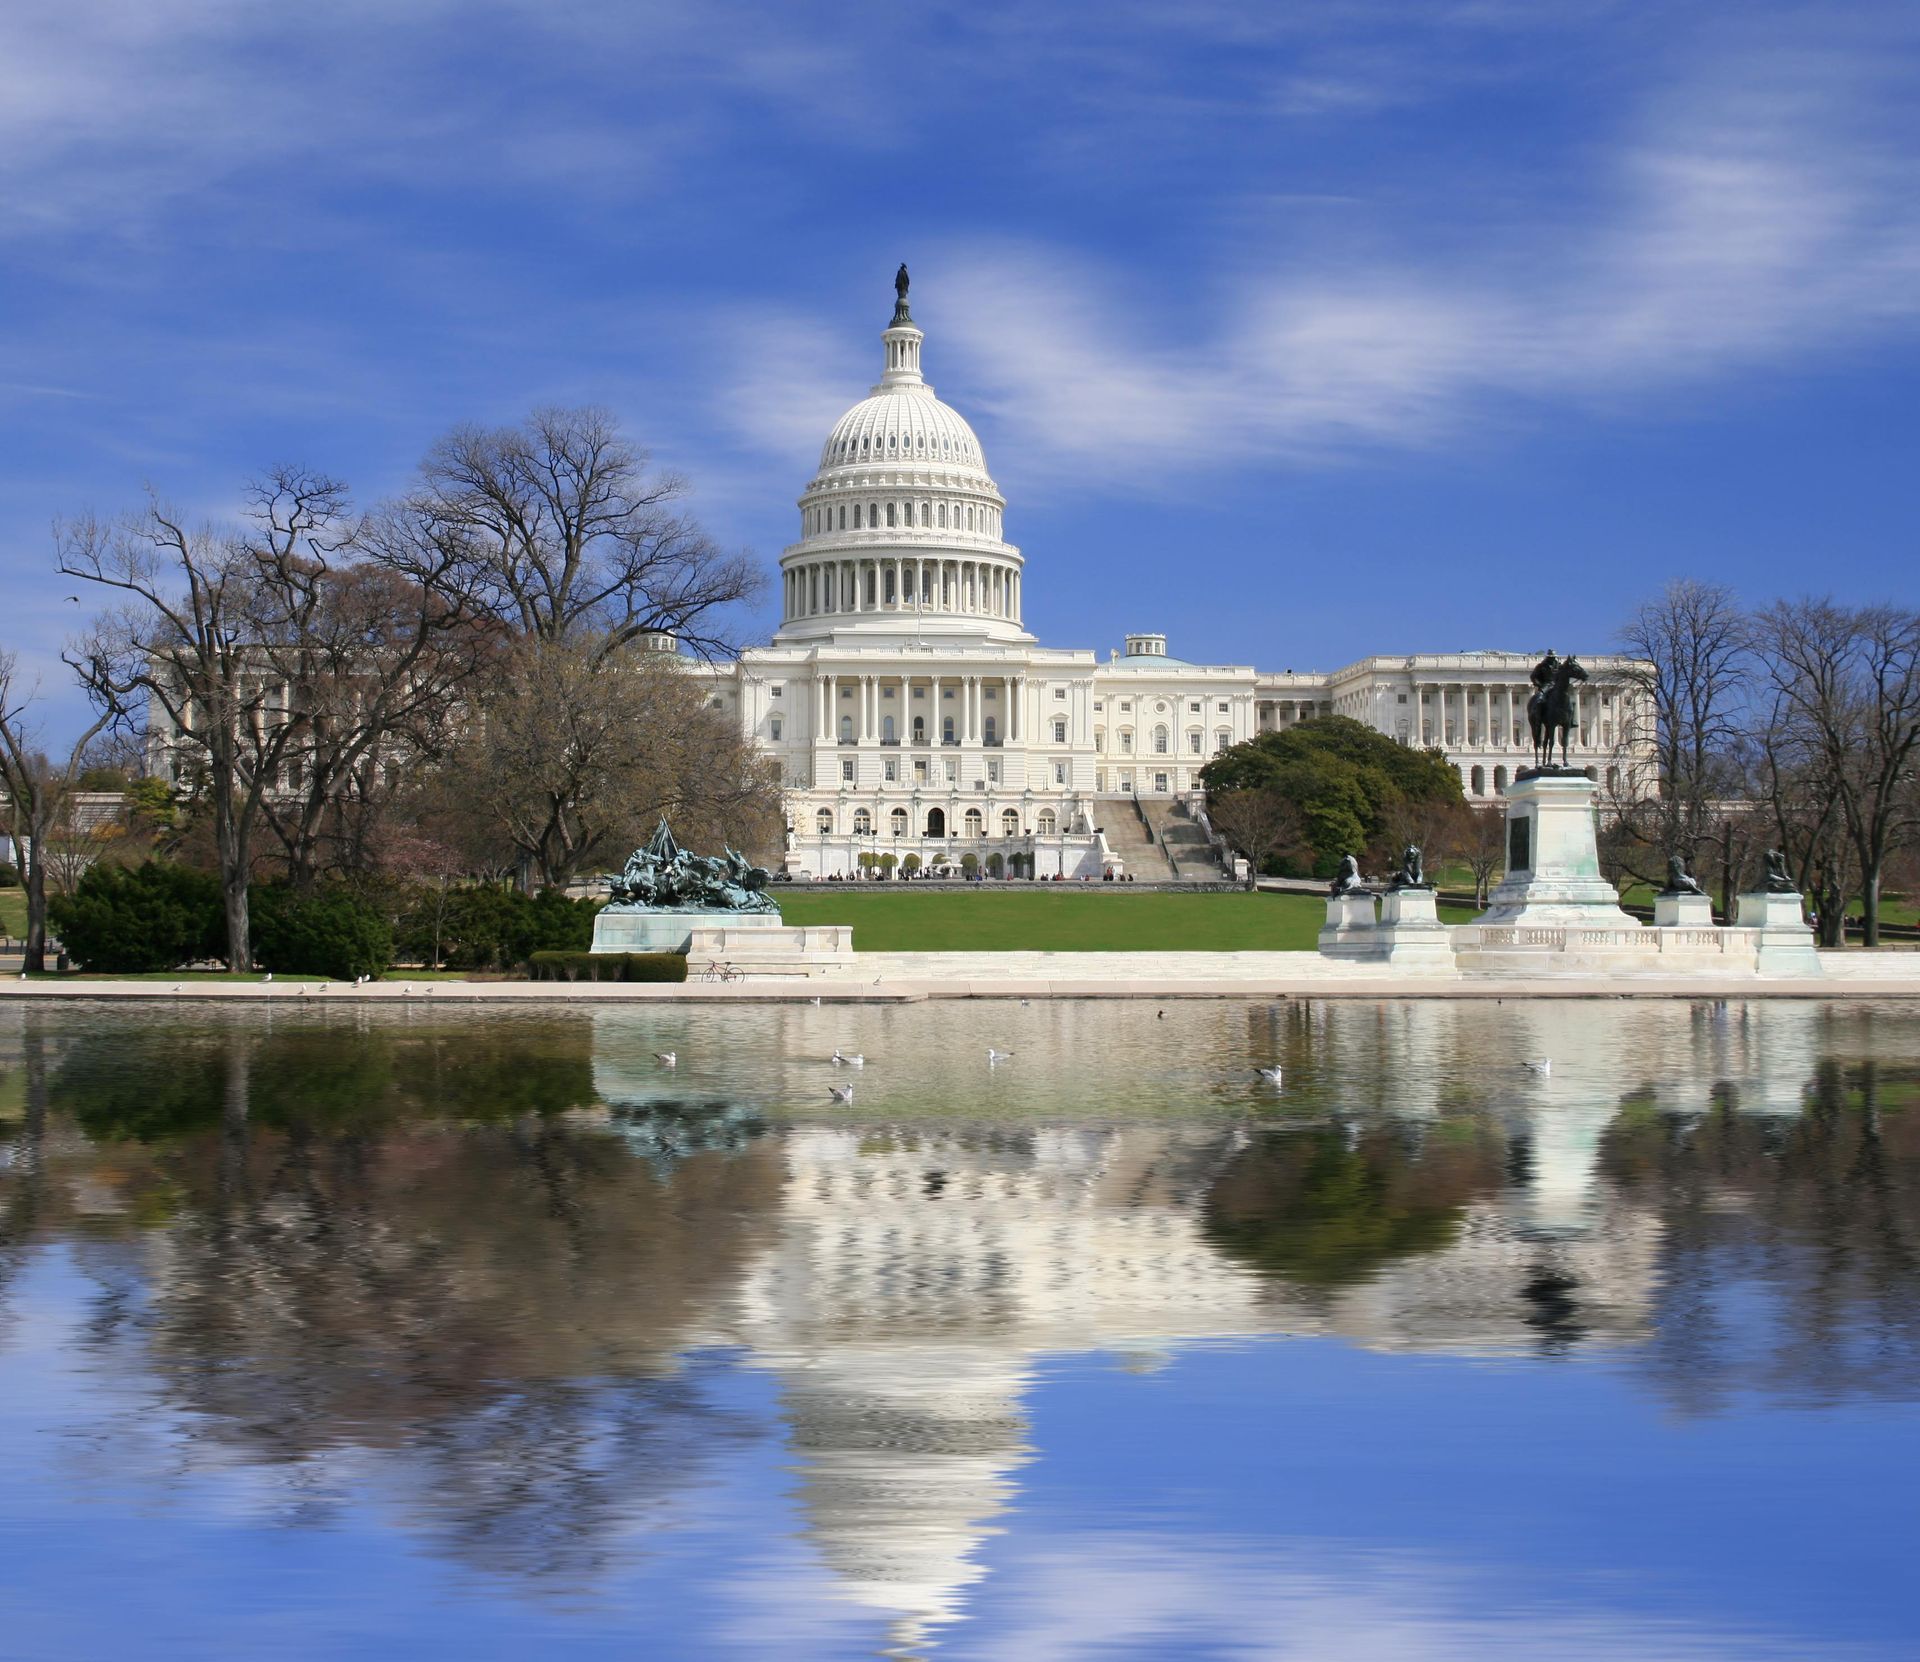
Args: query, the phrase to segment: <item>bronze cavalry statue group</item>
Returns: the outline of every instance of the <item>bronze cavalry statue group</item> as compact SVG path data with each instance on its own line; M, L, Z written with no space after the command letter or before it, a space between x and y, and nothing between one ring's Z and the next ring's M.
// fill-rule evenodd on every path
M630 855L621 874L609 879L610 911L672 911L695 910L766 913L779 911L776 902L765 892L769 874L729 848L720 856L699 856L679 847L663 817L647 846Z

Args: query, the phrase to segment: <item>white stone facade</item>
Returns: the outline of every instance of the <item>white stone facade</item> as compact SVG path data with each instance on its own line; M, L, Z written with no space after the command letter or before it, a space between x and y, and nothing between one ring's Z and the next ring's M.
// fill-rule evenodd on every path
M781 555L782 621L768 646L698 672L713 679L713 696L779 766L787 798L790 868L818 876L858 873L861 853L957 866L970 853L983 871L1025 860L1038 876L1097 877L1122 865L1099 830L1132 811L1130 798L1181 798L1200 791L1199 769L1222 748L1320 714L1347 714L1407 743L1445 750L1470 798L1494 799L1531 756L1524 711L1536 653L1492 652L1369 658L1329 674L1193 664L1167 654L1165 635L1138 633L1102 662L1093 651L1044 648L1021 625L1026 559L1003 535L1004 502L972 429L921 377L922 334L902 301L885 333L882 380L836 423L799 501L800 538ZM1582 657L1595 679L1580 690L1581 750L1615 773L1635 750L1624 658Z

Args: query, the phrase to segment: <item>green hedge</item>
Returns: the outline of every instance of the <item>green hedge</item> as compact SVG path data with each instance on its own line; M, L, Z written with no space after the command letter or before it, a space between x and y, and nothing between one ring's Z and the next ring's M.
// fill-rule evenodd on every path
M341 980L379 976L393 961L393 933L381 912L347 890L332 885L301 893L281 884L252 885L249 895L251 941L257 968L289 974L318 974Z
M170 862L154 861L129 868L96 863L83 872L71 897L55 896L49 902L49 918L65 952L83 969L100 973L151 973L202 960L223 959L226 951L224 913L219 882L209 874Z
M684 982L687 977L687 958L677 953L600 953L546 950L533 952L528 961L532 979L550 981L645 982Z
M601 903L587 898L575 900L551 888L531 897L503 884L461 884L441 893L424 886L413 892L398 921L395 944L400 958L432 965L437 941L440 963L455 969L501 969L527 961L536 951L584 951L591 945L594 916Z

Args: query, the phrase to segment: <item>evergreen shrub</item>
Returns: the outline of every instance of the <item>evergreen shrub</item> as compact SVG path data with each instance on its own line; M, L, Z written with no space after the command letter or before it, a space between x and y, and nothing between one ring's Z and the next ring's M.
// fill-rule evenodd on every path
M96 973L151 973L174 969L191 962L224 958L226 950L224 912L219 881L210 874L173 862L151 861L129 868L98 862L81 874L73 895L49 898L49 919L67 955L82 968Z
M249 897L250 935L257 967L285 974L319 974L342 980L379 976L393 961L393 933L386 919L378 910L344 888L329 886L301 893L281 884L251 886Z

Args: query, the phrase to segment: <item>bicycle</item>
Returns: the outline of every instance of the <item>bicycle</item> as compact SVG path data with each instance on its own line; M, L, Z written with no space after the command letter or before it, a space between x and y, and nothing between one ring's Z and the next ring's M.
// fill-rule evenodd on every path
M710 961L703 972L700 979L706 982L729 982L744 980L744 972L737 969L729 962Z

